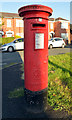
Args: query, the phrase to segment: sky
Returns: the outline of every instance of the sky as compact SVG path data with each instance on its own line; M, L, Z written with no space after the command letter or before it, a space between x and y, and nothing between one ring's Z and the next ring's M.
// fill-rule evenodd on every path
M23 1L24 1L25 2L17 2L18 0L14 0L16 1L12 0L13 1L15 2L10 2L12 1L8 2L8 0L4 2L1 2L0 7L1 5L0 10L0 11L5 12L14 13L18 13L18 9L21 7L26 6L24 5L38 4L45 5L52 8L53 9L53 13L51 17L52 19L52 17L55 18L61 17L66 19L70 21L70 19L72 23L71 17L72 18L71 16L70 18L71 14L70 16L70 9L71 11L70 7L72 6L71 2L72 4L72 2L69 1L71 0L64 0L67 2L65 2L62 0L58 0L58 2L54 1L56 2L52 2L55 0L45 0L47 1L43 0L34 0L36 1L32 0L28 0L30 1L26 0L28 1L26 3L24 0L22 0ZM21 1L21 0L19 0L20 1Z

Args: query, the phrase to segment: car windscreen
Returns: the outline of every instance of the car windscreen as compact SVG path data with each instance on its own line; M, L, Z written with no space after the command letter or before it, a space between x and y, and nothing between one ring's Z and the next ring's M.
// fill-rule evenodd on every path
M61 41L63 39L59 38L57 38L53 40L57 41Z
M53 38L49 40L50 41L54 40L53 39Z
M13 42L18 41L24 42L24 38L20 38L18 39L14 39Z

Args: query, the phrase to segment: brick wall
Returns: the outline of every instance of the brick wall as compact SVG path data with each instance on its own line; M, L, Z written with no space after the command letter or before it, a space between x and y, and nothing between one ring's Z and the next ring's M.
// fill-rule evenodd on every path
M72 43L72 34L70 34L70 35L71 45Z
M2 31L4 32L4 36L2 37L7 37L7 33L6 35L7 31L11 31L15 33L13 34L12 35L12 36L19 35L20 36L24 34L24 26L19 26L21 25L17 26L15 25L17 25L16 21L19 20L23 21L22 20L22 18L16 17L17 18L13 17L3 17L2 21L4 22L4 25L2 25ZM56 21L53 17L52 21L49 20L48 23L48 32L49 30L48 35L48 39L50 39L53 32L53 37L61 37L61 33L68 33L68 38L69 44L71 39L72 41L72 34L70 37L70 23L69 22L64 20L66 22L68 22L68 29L62 29L61 26L61 21L59 20ZM11 27L7 27L7 20L11 20Z
M54 22L54 27L55 37L61 37L61 24L58 20L57 22Z
M13 31L15 33L11 36L14 36L19 33L23 33L23 27L17 27L16 24L16 20L22 20L19 18L3 18L3 20L2 20L4 23L4 25L2 25L2 29L4 32L4 37L7 37L6 32L9 31ZM11 27L7 27L7 20L11 20Z

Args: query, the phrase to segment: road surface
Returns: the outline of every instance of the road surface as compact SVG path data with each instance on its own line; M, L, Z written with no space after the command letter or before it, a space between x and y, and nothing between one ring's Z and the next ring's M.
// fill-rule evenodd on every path
M23 59L24 52L23 54L24 51L16 51L11 53L7 52L5 52L1 53L0 51L0 69L2 65L2 67L3 67L7 67L6 66L20 63L24 63L23 62L24 57ZM68 47L64 48L58 48L48 49L48 54L49 56L53 55L57 55L67 53L71 51L72 49L72 48Z

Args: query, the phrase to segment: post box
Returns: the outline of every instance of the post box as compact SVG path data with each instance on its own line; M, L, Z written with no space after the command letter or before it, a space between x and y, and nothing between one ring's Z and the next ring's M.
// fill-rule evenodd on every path
M51 14L52 16L52 9L49 7L42 5L30 5L22 7L18 10L18 12L20 17L23 17L24 23L24 68L25 84L24 92L25 100L29 111L36 112L45 110L47 107L47 103L48 85L48 18Z

